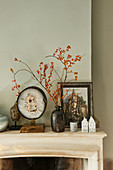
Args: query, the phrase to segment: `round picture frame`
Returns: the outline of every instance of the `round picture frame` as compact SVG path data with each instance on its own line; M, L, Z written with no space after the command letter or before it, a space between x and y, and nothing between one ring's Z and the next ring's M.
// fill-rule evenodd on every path
M31 120L35 120L40 118L44 113L46 109L47 105L47 99L45 94L43 90L38 87L34 86L30 86L28 87L23 90L22 90L17 99L17 108L21 115L26 119Z

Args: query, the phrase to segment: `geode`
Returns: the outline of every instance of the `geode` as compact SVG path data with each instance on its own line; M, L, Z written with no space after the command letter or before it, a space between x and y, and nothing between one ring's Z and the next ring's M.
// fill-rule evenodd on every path
M4 131L4 129L5 131L8 126L9 122L9 121L7 116L1 115L0 116L0 132Z

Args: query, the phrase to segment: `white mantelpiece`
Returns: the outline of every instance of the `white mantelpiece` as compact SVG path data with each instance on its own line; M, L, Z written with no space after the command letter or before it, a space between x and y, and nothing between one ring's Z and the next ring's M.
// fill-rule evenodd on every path
M60 133L55 133L50 130L50 128L46 128L46 131L43 133L19 133L19 131L6 131L2 133L0 133L0 158L4 158L23 157L60 157L81 158L87 158L88 160L88 170L103 170L103 139L106 135L107 136L105 132L101 131L94 133L84 133L80 131L76 132L64 131L66 132Z

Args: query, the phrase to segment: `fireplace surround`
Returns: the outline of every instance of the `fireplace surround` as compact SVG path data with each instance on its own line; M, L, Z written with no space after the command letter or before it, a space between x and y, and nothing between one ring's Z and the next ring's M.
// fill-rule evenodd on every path
M21 133L18 131L6 131L2 133L0 133L0 158L7 158L28 157L54 157L83 158L84 160L83 170L103 170L103 138L107 136L105 132L101 131L100 131L93 133L84 133L80 131L76 132L71 132L67 129L65 132L61 133L55 133L51 131L51 128L46 128L46 131L43 133ZM89 161L84 161L87 159Z

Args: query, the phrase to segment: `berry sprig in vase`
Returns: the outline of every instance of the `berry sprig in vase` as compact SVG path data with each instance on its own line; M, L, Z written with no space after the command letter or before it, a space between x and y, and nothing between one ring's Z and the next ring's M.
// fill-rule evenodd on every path
M65 128L65 123L63 111L60 106L62 101L65 96L62 96L61 98L61 92L63 87L63 83L65 83L67 79L68 75L73 74L73 77L74 81L77 81L78 73L77 71L73 71L72 68L73 64L74 66L76 62L81 61L81 57L82 58L80 55L76 55L73 57L69 52L71 48L69 45L66 48L66 49L57 48L53 54L51 55L46 56L46 58L49 58L50 63L48 64L46 64L41 61L39 65L38 69L36 69L36 72L33 72L33 71L28 64L17 58L14 59L14 61L24 65L25 67L26 68L21 68L16 71L15 72L13 68L10 69L13 74L13 78L12 82L14 83L14 87L13 85L12 90L13 92L16 88L18 92L17 96L19 95L20 91L20 84L17 83L16 75L20 72L28 72L42 87L48 94L49 95L49 99L53 101L55 105L56 109L52 113L51 118L51 122L52 130L56 132L63 132ZM62 65L62 73L60 73L55 69L55 65L53 61L52 60L53 58L59 61ZM54 84L56 80L53 79L53 73L56 74L57 78L58 85L55 90L52 91L53 84ZM67 92L65 95L69 94L68 93L68 90ZM61 82L62 84L62 89L61 86Z

